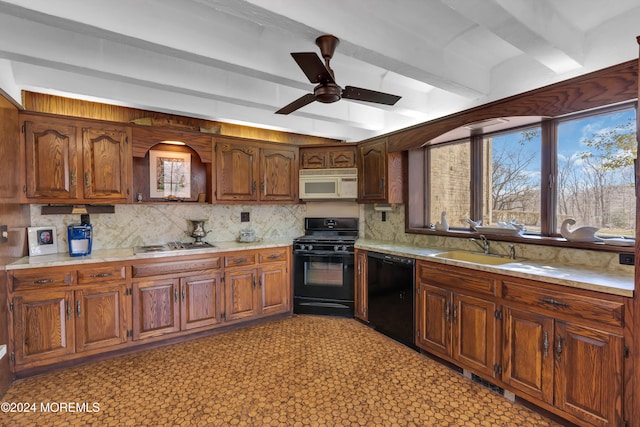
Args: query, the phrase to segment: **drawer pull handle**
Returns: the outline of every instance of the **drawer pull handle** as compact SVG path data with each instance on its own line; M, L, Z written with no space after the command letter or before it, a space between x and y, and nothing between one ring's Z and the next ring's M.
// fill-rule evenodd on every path
M544 332L543 349L545 358L548 357L549 345L548 332Z
M109 277L113 275L112 273L101 273L93 275L89 276L92 278L100 278Z
M280 255L278 254L272 254L268 256L268 259L275 259L280 258Z
M237 258L239 259L234 259L234 261L233 262L237 264L240 263L242 263L247 262L247 258Z
M569 304L558 301L551 298L541 298L538 300L546 304L552 305L558 307L569 308Z
M45 284L52 283L55 281L52 279L40 279L42 280L37 280L32 282L33 284L37 284L37 285L41 284Z

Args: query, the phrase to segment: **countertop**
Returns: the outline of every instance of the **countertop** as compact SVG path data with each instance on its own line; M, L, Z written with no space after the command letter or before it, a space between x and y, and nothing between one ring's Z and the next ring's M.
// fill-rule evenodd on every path
M448 251L450 249L418 247L395 242L363 239L358 239L355 246L360 249L380 252L395 255L403 256L482 271L496 273L521 278L541 281L570 287L628 297L632 297L634 288L634 275L610 271L587 266L575 266L537 262L533 260L525 260L499 265L486 265L435 257L436 254Z
M90 255L78 257L72 257L67 252L47 255L24 257L16 261L5 266L5 270L60 266L67 266L106 262L122 262L153 258L161 258L188 255L223 253L226 252L291 246L292 240L262 240L249 243L241 243L236 241L224 242L213 242L214 247L208 247L200 249L190 249L159 252L142 253L134 254L134 248L109 249L97 250L93 251Z

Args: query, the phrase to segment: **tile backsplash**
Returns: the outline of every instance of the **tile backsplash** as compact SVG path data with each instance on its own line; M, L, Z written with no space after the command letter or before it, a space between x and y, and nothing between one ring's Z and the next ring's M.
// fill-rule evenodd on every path
M164 243L171 241L189 242L194 239L184 233L189 229L188 219L206 220L205 229L210 232L204 240L211 242L232 241L238 237L240 230L250 228L254 230L256 237L267 239L292 239L304 234L304 219L306 212L306 205L230 205L160 204L156 205L138 204L115 205L115 214L92 214L90 220L94 228L93 250L104 249L121 248ZM80 223L80 215L41 215L41 205L30 205L31 225L36 226L56 226L59 252L68 252L66 230L68 225ZM240 222L241 212L250 212L250 222Z
M422 247L434 247L450 249L478 250L477 246L467 238L447 237L405 233L405 214L404 205L399 204L394 212L386 212L386 221L382 221L381 212L376 212L372 205L365 205L360 221L364 223L364 233L360 232L361 237L377 240L390 240ZM515 244L517 256L542 262L559 263L567 265L590 266L607 269L612 271L633 272L635 267L626 265L619 265L618 253L540 245L524 244ZM491 252L504 255L509 253L509 242L491 241Z

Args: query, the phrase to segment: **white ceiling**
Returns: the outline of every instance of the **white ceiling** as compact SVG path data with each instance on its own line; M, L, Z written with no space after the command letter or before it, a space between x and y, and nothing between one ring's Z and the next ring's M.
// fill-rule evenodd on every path
M481 104L637 58L640 15L640 0L395 0L108 0L0 0L0 89L19 101L23 89L176 114L353 141L357 141L420 123ZM393 107L343 100L330 104L314 102L287 116L273 112L314 89L289 52L320 52L313 40L321 34L333 34L341 40L331 63L337 83L400 95L402 99Z

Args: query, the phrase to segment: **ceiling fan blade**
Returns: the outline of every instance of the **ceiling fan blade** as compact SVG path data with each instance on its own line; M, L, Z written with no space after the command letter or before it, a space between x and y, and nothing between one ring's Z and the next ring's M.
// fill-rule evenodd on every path
M299 53L291 53L292 56L307 77L311 83L335 83L334 79L331 73L327 68L318 55L312 52L301 52Z
M306 94L287 105L274 113L279 114L289 114L302 107L314 101L316 97L312 94Z
M376 91L361 88L350 86L346 86L342 93L342 98L376 103L388 105L394 105L402 97L394 95Z

